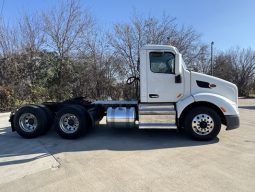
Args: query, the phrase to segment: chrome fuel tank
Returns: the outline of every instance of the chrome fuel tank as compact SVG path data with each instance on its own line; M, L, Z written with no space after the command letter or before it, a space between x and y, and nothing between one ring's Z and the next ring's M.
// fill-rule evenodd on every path
M133 107L128 108L126 107L118 107L114 108L112 107L108 107L107 111L107 115L106 119L108 126L116 128L129 128L134 127L135 123L135 108Z

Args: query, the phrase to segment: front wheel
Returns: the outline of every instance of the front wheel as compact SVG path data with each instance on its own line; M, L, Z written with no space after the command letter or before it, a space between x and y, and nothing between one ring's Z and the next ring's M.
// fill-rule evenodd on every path
M210 108L206 107L198 107L191 109L189 113L188 112L184 120L184 125L185 131L192 139L197 140L204 140L202 141L210 140L214 139L219 133L221 129L221 121L220 117L216 111Z

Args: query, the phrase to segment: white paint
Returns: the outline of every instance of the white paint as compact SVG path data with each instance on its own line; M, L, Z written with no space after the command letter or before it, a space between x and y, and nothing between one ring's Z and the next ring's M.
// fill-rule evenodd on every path
M141 85L140 83L141 89L140 87L141 102L176 102L182 98L184 91L184 80L180 83L175 83L175 76L182 73L181 56L176 48L171 46L159 45L149 45L144 47L143 47L141 52L140 59L140 77ZM152 72L150 68L150 60L149 56L150 52L169 52L175 54L175 74L157 73ZM160 97L156 98L150 98L149 95L151 94L156 94Z
M211 103L212 103L220 108L220 107L224 107L222 108L226 109L226 112L224 112L224 115L239 115L238 107L235 102L232 101L228 99L227 98L220 95L209 93L198 93L193 96L195 100L195 102L205 101Z
M233 102L237 103L238 97L238 90L236 85L234 84L219 78L211 76L204 74L193 72L191 72L191 94L194 95L198 93L207 93L205 92L212 93L218 95L220 95L225 98L230 100ZM215 84L217 86L211 89L198 87L196 82L197 80L199 81L203 81L208 82L211 84Z
M174 47L165 45L148 45L141 48L140 61L140 88L141 102L155 103L176 103L177 117L179 117L184 109L188 106L194 102L202 101L211 103L215 105L220 108L222 107L227 110L223 115L237 115L239 114L237 105L238 101L238 91L237 86L232 83L226 81L215 77L199 73L193 72L188 71L185 66L184 62L181 55L178 50ZM175 56L175 74L153 73L150 68L150 62L149 53L151 52L172 52ZM197 81L203 81L212 84L216 85L216 87L210 88L202 88L197 85ZM175 83L175 76L181 74L182 82L180 83ZM157 98L150 98L148 94L156 94L160 96Z
M179 118L184 109L195 101L193 97L194 96L189 96L185 98L176 103L176 105L177 117Z

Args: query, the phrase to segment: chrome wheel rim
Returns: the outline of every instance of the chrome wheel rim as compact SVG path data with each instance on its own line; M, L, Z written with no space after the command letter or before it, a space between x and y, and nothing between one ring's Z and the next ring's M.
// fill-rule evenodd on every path
M38 122L36 116L31 113L25 113L21 115L19 119L19 125L22 130L26 132L31 132L35 131L38 125Z
M214 122L212 117L206 114L199 114L195 116L192 121L192 128L195 133L199 135L207 135L211 133L213 131L214 127Z
M77 117L73 114L69 113L62 115L59 122L59 125L62 131L68 134L69 134L73 133L77 131L79 127L79 121Z

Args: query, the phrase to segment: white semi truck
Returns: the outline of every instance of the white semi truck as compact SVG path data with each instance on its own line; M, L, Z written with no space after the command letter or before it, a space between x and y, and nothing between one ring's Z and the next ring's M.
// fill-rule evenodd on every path
M230 130L239 127L238 94L238 90L236 85L221 79L207 75L191 71L187 69L180 53L175 47L167 45L146 45L140 51L140 77L130 77L126 83L139 82L139 98L135 101L102 101L88 102L81 97L68 100L61 102L46 102L38 105L34 104L22 106L11 113L10 120L12 126L12 130L15 131L24 138L33 138L44 134L49 128L53 126L58 134L63 138L74 139L82 135L95 125L95 124L105 116L107 124L111 127L127 127L131 128L136 127L140 129L179 129L183 130L192 138L196 140L210 140L216 137L220 131L222 123L226 126L226 130Z

